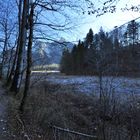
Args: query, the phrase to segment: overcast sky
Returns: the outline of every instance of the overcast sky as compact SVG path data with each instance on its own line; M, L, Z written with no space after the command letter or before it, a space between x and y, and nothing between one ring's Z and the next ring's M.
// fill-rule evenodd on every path
M115 26L119 26L133 19L140 17L140 12L128 11L122 12L121 9L122 8L126 7L126 3L128 8L129 7L132 5L139 5L139 9L140 7L140 0L119 0L117 3L117 11L114 13L108 13L98 17L95 16L97 15L86 15L86 14L80 17L77 22L81 23L77 29L75 30L77 31L72 31L72 37L70 33L66 33L65 36L66 39L74 40L83 39L86 35L87 31L88 33L89 28L92 28L95 34L96 33L99 31L99 30L101 26L107 31L111 31ZM103 3L104 0L97 0L93 0L93 2L95 1L95 5L97 5L97 7L100 7ZM80 18L80 22L79 20Z

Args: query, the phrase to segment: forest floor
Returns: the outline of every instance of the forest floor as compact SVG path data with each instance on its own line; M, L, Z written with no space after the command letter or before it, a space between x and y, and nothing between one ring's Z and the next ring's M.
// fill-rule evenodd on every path
M10 137L8 127L8 99L6 94L6 90L2 87L2 83L0 80L0 140L6 140L10 139Z
M120 140L128 139L130 133L126 133L128 130L124 128L128 128L130 123L128 116L131 115L132 105L134 110L136 110L136 117L134 119L139 128L139 114L140 84L140 78L120 77L103 77L102 88L104 97L103 101L98 98L99 92L100 87L99 78L95 76L77 76L56 74L38 73L34 73L32 76L31 91L25 109L25 116L24 116L28 130L28 134L36 132L30 124L33 124L34 128L40 128L45 133L44 135L39 131L37 130L38 134L44 139L49 136L53 136L54 133L48 127L47 129L48 124L54 125L83 133L101 137L102 133L102 129L100 130L104 121L107 127L106 128L107 132L106 135L112 135L111 138L105 138L108 139L117 139L116 135L121 136ZM105 108L105 117L102 115ZM119 118L119 124L117 125L117 121ZM115 111L113 110L115 105ZM135 113L132 112L133 116ZM34 138L35 140L37 136ZM61 139L64 140L64 138Z
M3 88L3 83L4 82L0 81L0 140L20 140L18 136L20 131L19 130L21 129L17 129L18 127L16 126L18 126L16 115L17 117L16 107L15 109L16 102L15 102L16 100L11 96L10 95L7 91L7 90L4 86Z

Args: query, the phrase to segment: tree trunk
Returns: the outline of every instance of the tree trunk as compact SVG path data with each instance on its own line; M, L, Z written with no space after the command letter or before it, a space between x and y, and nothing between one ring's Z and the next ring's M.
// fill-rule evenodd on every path
M8 64L8 68L6 76L6 79L8 79L10 73L12 60L13 54L13 49L15 48L12 48L10 52L10 56L7 57L9 57L8 60L9 61Z
M10 86L12 79L12 78L14 74L15 67L17 58L18 50L19 46L18 48L18 44L17 46L15 56L13 62L12 67L9 74L7 79L6 86Z
M18 11L18 20L19 28L18 26L19 30L18 28L19 32L17 43L17 46L14 59L13 63L9 76L8 76L6 85L9 86L10 86L11 82L12 82L12 78L14 74L15 69L16 65L15 67L17 59L17 58L19 47L20 43L19 45L20 41L20 37L21 33L20 34L21 30L21 23L22 9L22 0L19 0Z
M23 48L25 47L26 41L26 34L27 36L26 29L27 20L28 12L28 7L29 3L28 1L30 0L24 0L23 7L22 19L21 24L21 30L19 34L19 45L18 56L17 61L16 68L14 76L10 90L14 92L16 92L17 95L19 82L21 67L22 60Z
M29 37L28 47L27 54L27 63L26 78L24 90L23 96L20 106L19 110L22 112L23 112L25 103L26 101L27 95L29 90L30 82L31 69L32 63L32 49L33 35L33 22L34 8L34 4L32 4L29 18L29 24L30 28Z
M6 22L5 33L5 38L4 45L2 53L2 60L0 70L0 78L3 78L3 69L5 60L5 56L6 54L5 53L7 49L8 38L7 35L7 24Z

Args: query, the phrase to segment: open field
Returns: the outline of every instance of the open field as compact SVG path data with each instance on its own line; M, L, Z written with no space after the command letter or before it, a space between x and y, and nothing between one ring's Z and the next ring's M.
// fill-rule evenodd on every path
M78 93L80 92L81 93L98 95L99 93L99 86L100 86L99 82L99 78L95 76L69 76L58 74L59 73L55 74L37 73L36 75L35 72L32 78L35 79L33 80L38 82L40 81L44 81L48 82L52 84L58 84L62 86L72 87L73 92ZM119 95L138 94L136 95L140 94L140 78L136 78L118 77L103 77L102 82L103 89L109 92L115 93L115 94Z
M30 93L28 96L27 103L25 107L25 111L24 118L26 122L28 134L33 135L35 140L38 135L34 132L39 132L39 136L43 139L49 138L49 140L53 140L54 134L52 130L48 125L60 127L68 130L72 130L86 134L96 136L99 140L103 140L103 136L107 140L126 140L133 136L133 140L139 140L140 120L139 122L140 112L140 100L139 96L140 86L140 78L113 77L103 77L102 85L104 97L100 99L95 97L100 94L100 90L99 78L94 76L68 76L58 73L42 73L33 73L32 78L32 85L30 89ZM63 138L63 133L59 132L59 135L62 136ZM62 140L68 140L65 136ZM55 133L57 137L58 133Z

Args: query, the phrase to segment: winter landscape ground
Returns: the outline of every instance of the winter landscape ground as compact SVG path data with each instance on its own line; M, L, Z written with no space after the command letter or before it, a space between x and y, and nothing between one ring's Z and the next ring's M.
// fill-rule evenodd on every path
M70 0L0 0L0 140L140 140L140 5L138 0ZM99 24L99 18L102 23Z
M139 102L140 96L139 92L140 90L140 78L128 77L113 77L109 76L103 77L103 85L102 83L103 93L102 91L103 96L100 101L99 95L100 91L100 87L99 78L96 76L78 76L66 75L58 73L33 72L32 75L31 89L30 93L31 93L28 97L27 103L25 107L25 113L24 120L26 121L27 129L28 134L34 136L34 138L39 137L34 135L34 131L38 131L42 139L49 137L50 140L53 140L52 130L46 126L50 125L60 127L61 129L65 128L65 129L83 133L98 137L99 138L104 136L109 140L113 139L116 140L126 140L130 138L130 129L134 129L134 130L139 132L140 123L138 118L140 106ZM76 140L87 139L82 137L78 139L75 135L71 135L70 133L61 132L56 130L54 134L58 139L58 134L62 140L63 139L69 134L68 139L71 137ZM134 139L138 140L139 136L135 133ZM47 130L47 134L44 135L42 132ZM131 125L131 121L133 121L133 126ZM33 115L32 119L29 118ZM36 130L37 127L40 130ZM91 138L86 138L89 140Z
M44 81L54 84L58 84L66 86L71 86L73 89L73 91L78 93L78 92L86 94L99 95L99 77L95 76L71 76L65 75L58 73L53 73L51 74L46 72L41 73L37 72L37 74L34 73L33 79L38 82L40 82L38 81L40 78L40 81ZM105 89L106 87L108 91L111 90L116 94L121 95L128 95L133 94L140 95L140 78L132 77L120 77L122 76L118 77L112 76L108 77L106 76L104 77L103 78L103 85Z

